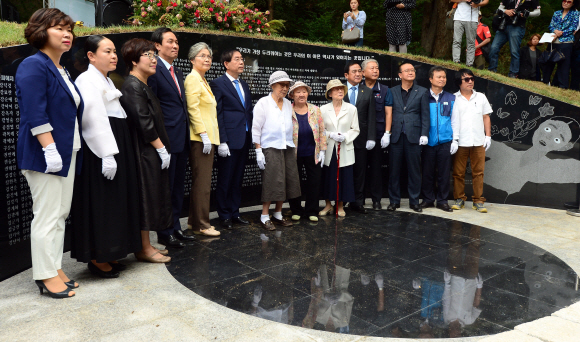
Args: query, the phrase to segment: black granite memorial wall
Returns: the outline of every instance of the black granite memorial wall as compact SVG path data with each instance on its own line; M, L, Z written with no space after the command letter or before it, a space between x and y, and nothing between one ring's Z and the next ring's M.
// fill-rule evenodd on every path
M492 120L492 144L486 164L484 195L489 202L494 202L555 208L561 208L563 202L575 200L578 194L577 185L580 181L580 113L578 107L493 81L476 78L475 90L485 93L493 107ZM187 75L192 68L187 58L188 48L202 40L213 48L214 60L212 68L205 76L209 81L223 74L224 68L219 62L219 56L225 49L238 48L245 57L246 68L242 78L250 84L253 102L268 94L268 77L275 70L285 70L294 80L302 80L314 89L308 101L319 106L325 103L324 94L327 81L337 78L344 79L343 67L349 59L361 61L367 58L374 58L379 62L381 73L380 82L392 87L400 82L397 69L403 58L369 52L260 39L178 32L180 47L179 57L174 63ZM2 127L0 146L2 153L0 177L5 181L0 188L0 281L30 267L30 225L32 218L32 203L27 183L17 167L16 148L19 124L19 114L14 82L16 71L21 61L37 51L28 45L0 48L0 104ZM244 178L242 206L259 205L261 188L260 174L253 149L248 156ZM62 63L74 79L88 67L83 61L84 36L75 40L73 48L63 56ZM119 50L125 41L131 38L150 38L151 32L107 34ZM431 65L412 61L417 70L417 84L429 87L428 72ZM117 71L110 75L118 88L122 84L126 66L120 57ZM449 70L446 90L454 92L458 89L453 83L454 71ZM185 183L187 197L191 187L190 172ZM211 185L214 191L217 172L215 167ZM383 166L383 177L388 178L386 162ZM466 178L467 191L471 191L469 174ZM184 203L184 215L187 214L188 196ZM383 197L388 197L385 185ZM407 188L404 180L401 188Z

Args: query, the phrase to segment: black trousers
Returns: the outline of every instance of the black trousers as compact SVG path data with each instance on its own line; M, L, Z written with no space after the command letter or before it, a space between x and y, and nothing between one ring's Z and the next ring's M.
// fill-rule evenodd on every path
M251 141L251 134L247 131L245 145L240 149L230 149L230 156L226 157L217 156L217 166L218 172L215 196L216 194L217 211L218 215L221 220L236 218L240 216L239 211L241 199L243 176L247 157Z
M559 44L553 44L553 48L559 51L565 55L565 59L557 63L549 62L544 66L543 75L543 82L547 84L550 80L552 73L557 64L557 68L552 85L567 89L569 84L569 77L570 67L572 62L573 48L574 43L563 43Z
M369 151L365 148L356 148L355 146L354 151L355 155L354 172L354 181L355 199L355 203L351 203L351 206L364 206L365 196L364 192L365 186L366 173L368 165L368 153Z
M171 195L172 209L172 215L173 223L172 227L162 231L158 231L158 237L166 238L170 235L174 234L177 230L181 230L181 226L179 221L182 211L185 187L184 185L187 166L190 149L190 141L189 138L185 140L185 145L181 153L172 153L169 169L169 179Z
M300 178L302 196L288 200L292 214L297 215L317 216L319 211L319 207L320 189L322 168L320 163L315 164L315 155L302 157L297 157L297 165ZM302 209L301 202L303 196L305 200L305 207ZM305 170L306 181L304 181L304 172Z
M418 205L421 187L421 146L417 143L410 143L406 135L403 132L397 142L390 144L389 159L389 198L391 204L399 204L401 199L400 182L401 170L403 166L403 162L406 162L408 174L408 185L409 201L410 205Z
M451 165L452 160L450 150L451 142L447 142L436 146L423 146L422 155L422 184L421 191L423 200L427 203L433 203L436 199L438 204L447 203L450 188L451 174ZM435 186L438 189L435 191Z
M369 167L368 171L369 175L367 184L370 188L371 197L374 204L375 203L380 202L383 195L383 171L382 169L383 161L388 160L387 154L387 149L381 148L380 139L377 139L375 147L368 152L368 163ZM377 135L377 136L382 138L383 134Z

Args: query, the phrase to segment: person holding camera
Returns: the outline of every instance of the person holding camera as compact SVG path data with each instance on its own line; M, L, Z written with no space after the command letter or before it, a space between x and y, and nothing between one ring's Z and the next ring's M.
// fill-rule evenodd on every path
M490 65L488 69L493 72L497 72L499 53L504 44L509 42L511 57L511 61L508 76L514 78L518 77L520 66L520 48L522 40L525 34L527 17L538 17L540 14L539 0L503 0L500 4L496 12L493 27L496 33L491 46L490 57Z
M458 4L454 17L454 28L452 53L453 61L460 64L461 46L464 32L465 33L467 46L466 65L470 67L473 66L475 57L475 45L478 22L479 7L485 6L490 0L452 0L450 1Z
M363 33L364 25L366 21L366 13L363 11L359 11L360 0L350 0L349 4L352 11L345 12L343 15L342 30L358 28L360 32L360 38L357 42L352 44L354 46L363 46L363 40L364 36Z

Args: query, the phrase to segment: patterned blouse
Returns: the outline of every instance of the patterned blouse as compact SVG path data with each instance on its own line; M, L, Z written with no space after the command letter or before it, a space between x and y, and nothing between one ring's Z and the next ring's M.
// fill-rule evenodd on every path
M320 109L320 108L307 102L308 110L308 121L313 131L314 140L316 145L314 158L317 165L319 152L327 149L327 139L325 134L325 130L324 123ZM294 110L292 115L293 131L293 140L295 147L298 143L298 135L299 127L297 118Z
M562 18L563 9L558 11L554 12L551 22L549 26L549 31L554 33L554 30L559 30L563 32L562 36L558 38L559 42L563 43L574 42L574 37L573 33L577 29L579 21L580 12L576 10L570 10L564 18Z

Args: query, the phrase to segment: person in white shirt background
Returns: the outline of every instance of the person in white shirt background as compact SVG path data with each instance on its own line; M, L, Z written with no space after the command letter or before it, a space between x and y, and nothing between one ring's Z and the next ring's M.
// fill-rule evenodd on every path
M485 95L474 90L475 77L470 69L461 69L455 73L455 83L461 89L457 93L453 109L451 123L453 134L453 139L450 152L455 155L452 168L453 182L453 194L455 201L451 209L458 210L463 208L467 198L465 194L465 175L468 157L470 159L472 172L473 196L472 195L473 209L485 214L488 210L484 207L483 186L485 159L485 151L491 146L491 121L490 116L492 109Z
M462 39L465 32L467 46L466 65L469 67L473 66L475 57L475 45L478 23L478 18L479 8L485 6L490 0L480 0L479 2L476 0L451 0L451 2L458 3L454 18L454 23L453 44L452 53L453 61L460 64L461 48Z

